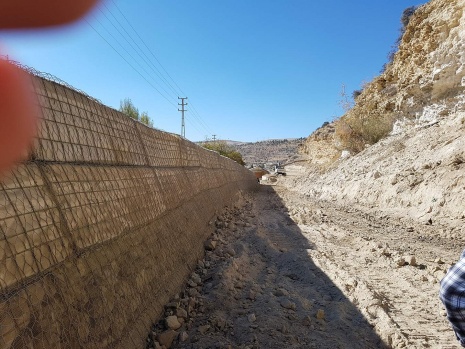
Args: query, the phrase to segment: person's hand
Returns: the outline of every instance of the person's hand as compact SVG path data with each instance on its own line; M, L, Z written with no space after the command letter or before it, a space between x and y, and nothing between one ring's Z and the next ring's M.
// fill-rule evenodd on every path
M0 60L0 181L3 174L10 169L17 163L25 158L36 134L40 111L32 93L32 88L29 84L29 79L22 70L4 60ZM0 29L14 29L48 27L60 25L75 21L87 13L99 0L0 0Z

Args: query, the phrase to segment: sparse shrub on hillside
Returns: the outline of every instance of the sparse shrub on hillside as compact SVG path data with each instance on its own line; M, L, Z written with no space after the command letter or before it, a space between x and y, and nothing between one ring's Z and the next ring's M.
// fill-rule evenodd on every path
M346 149L354 153L358 153L364 149L366 144L374 144L388 135L392 130L393 124L397 119L394 113L379 115L368 115L362 118L340 119L336 124L335 134L341 150Z
M380 70L380 74L384 73L387 69L390 64L390 62L386 62L386 64L385 62Z
M335 131L336 146L341 150L348 150L353 153L357 153L364 149L364 144L362 136L354 129L354 127L344 120L340 119L336 124Z
M354 90L352 93L352 97L355 101L357 98L357 97L361 95L363 90L359 89L360 90Z
M381 72L382 73L386 70L389 65L393 62L395 55L398 50L407 26L409 23L411 18L417 9L419 7L415 6L413 6L406 8L403 12L400 20L401 24L401 28L399 30L399 35L395 43L392 47L390 52L389 52L387 57L388 61L388 62L383 65Z
M354 153L357 153L363 150L367 144L370 145L376 143L380 140L388 135L392 130L394 123L398 118L395 112L395 104L391 101L387 102L382 111L377 107L377 103L366 98L362 102L359 97L362 93L365 87L352 93L352 97L355 102L358 98L357 104L353 105L346 94L343 86L341 94L341 100L339 103L346 113L346 115L335 122L335 136L338 148L341 150L347 149ZM416 5L404 9L400 20L401 24L399 36L388 57L388 61L383 67L383 72L392 62L401 42L403 36L412 17L417 9ZM375 81L379 86L378 90L384 90L387 94L386 80L381 78ZM358 108L358 103L362 103L361 108ZM397 90L394 89L394 95ZM379 83L384 82L384 84Z
M350 100L345 90L345 85L343 84L342 83L340 95L341 98L338 103L339 105L344 111L346 113L348 112L353 108L354 104L353 100Z
M397 140L392 146L393 152L398 153L399 153L405 150L406 148L405 142L401 140Z
M373 144L388 136L392 129L394 123L397 119L394 114L391 113L382 115L375 116L371 116L366 119L362 126L362 136L368 144Z
M243 160L242 155L224 142L220 141L215 141L217 142L209 142L201 143L201 146L207 149L212 150L217 152L221 155L225 156L235 161L241 165L245 165L245 162Z
M401 18L401 22L402 26L401 31L402 35L404 33L407 26L412 16L415 12L417 8L417 6L413 6L406 8L403 12Z

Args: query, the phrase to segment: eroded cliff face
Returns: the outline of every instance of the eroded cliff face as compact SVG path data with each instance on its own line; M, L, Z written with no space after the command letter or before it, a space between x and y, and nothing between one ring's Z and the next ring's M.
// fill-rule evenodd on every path
M392 121L396 121L393 128L393 133L401 133L421 123L430 123L446 117L452 117L460 111L465 110L464 100L465 78L465 0L433 0L417 9L410 19L392 63L387 65L385 71L366 86L356 100L355 106L334 125L336 132L322 140L317 134L322 134L320 128L306 140L305 148L310 157L309 162L317 164L334 162L335 154L340 154L346 149L350 149L342 137L351 131L351 125L373 123L370 127L377 128L382 127L391 129ZM323 160L314 158L321 148L332 155ZM364 148L365 144L360 144L359 150ZM365 138L364 143L372 143Z
M301 150L308 158L311 163L323 169L328 164L336 160L340 157L340 152L338 148L334 146L335 144L335 128L334 123L325 123L310 135L303 144Z
M410 20L393 61L384 72L369 85L358 99L356 107L350 114L361 113L363 114L375 110L379 113L395 112L401 117L430 120L445 116L464 109L464 100L465 72L464 68L465 60L464 40L465 34L464 0L433 0L418 8Z
M292 184L292 188L313 197L380 211L422 221L428 224L443 224L450 227L460 239L465 213L465 175L465 156L464 152L465 136L465 13L465 0L433 0L419 8L411 18L393 61L382 74L367 85L351 111L335 123L334 136L324 139L316 137L320 130L307 139L306 148L309 155L324 147L326 152L332 149L340 154L345 150L339 136L344 134L343 127L355 122L365 122L371 118L381 122L385 119L395 116L397 120L390 135L370 147L364 144L362 151L348 158L340 157L323 175L312 165L305 176L295 180ZM315 165L322 160L316 158L309 161Z

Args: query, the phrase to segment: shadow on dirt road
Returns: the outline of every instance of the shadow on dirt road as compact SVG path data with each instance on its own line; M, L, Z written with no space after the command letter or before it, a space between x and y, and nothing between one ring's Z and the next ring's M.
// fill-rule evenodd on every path
M223 213L216 237L218 244L214 251L206 251L205 262L209 268L203 270L203 286L198 288L200 292L200 305L193 311L194 315L185 328L189 338L176 344L175 348L265 348L269 349L296 348L334 349L341 348L389 348L375 332L370 324L356 307L312 260L308 252L314 248L290 217L284 204L271 186L263 185L240 211ZM201 267L197 272L202 274Z

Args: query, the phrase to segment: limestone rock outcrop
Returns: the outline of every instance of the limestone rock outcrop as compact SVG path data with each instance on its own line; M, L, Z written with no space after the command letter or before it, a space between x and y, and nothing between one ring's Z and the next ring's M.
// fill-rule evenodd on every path
M364 144L361 152L349 158L340 158L322 175L313 169L304 177L291 184L293 189L318 198L364 207L377 208L381 211L392 213L422 221L426 224L452 224L460 235L460 223L465 216L465 182L463 176L465 128L465 0L432 0L416 10L407 25L398 51L384 72L367 85L357 98L355 107L336 122L334 136L324 139L325 147L336 149L340 154L345 150L338 141L338 126L355 120L365 121L374 116L378 120L394 116L397 120L390 135L370 147ZM305 149L310 156L322 148L321 130L317 130L306 142ZM318 163L319 159L312 159L313 163ZM327 163L332 162L328 156Z
M375 119L378 124L385 121L390 126L393 120L397 120L394 126L393 133L400 133L419 124L431 123L443 118L452 117L465 109L465 15L464 16L465 0L433 0L419 7L410 18L392 62L386 65L385 71L364 87L353 108L339 120L335 122L336 129L343 127L342 124L365 123ZM321 147L320 128L305 142L306 152L311 156ZM340 154L344 149L336 133L330 141L326 140L326 147ZM335 161L330 157L326 157L325 163ZM312 156L311 162L316 162ZM365 146L363 143L359 150Z
M337 159L340 155L340 151L335 144L335 128L334 123L324 123L323 125L310 135L304 143L301 151L307 156L311 164L323 167Z

